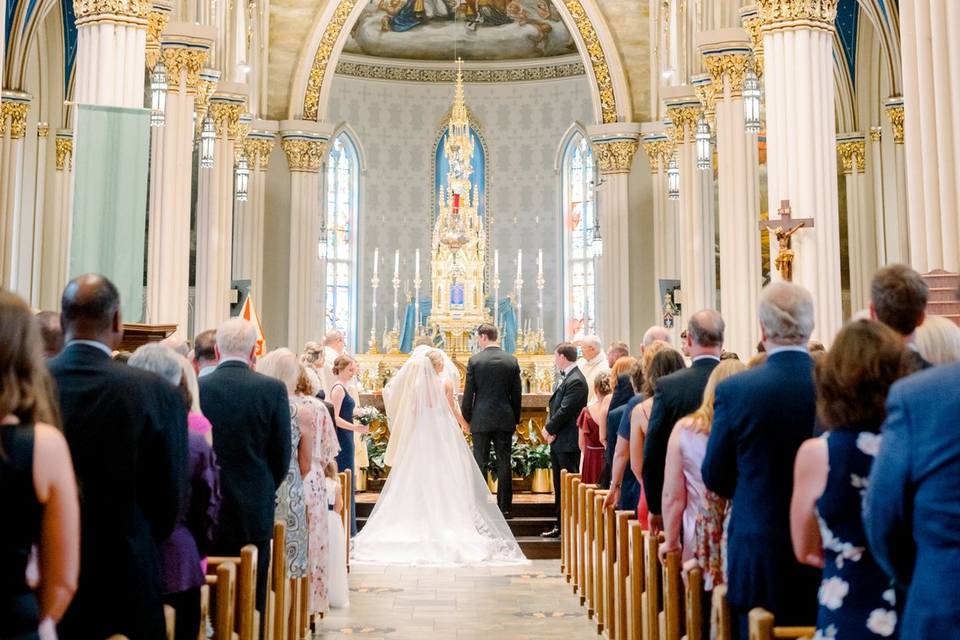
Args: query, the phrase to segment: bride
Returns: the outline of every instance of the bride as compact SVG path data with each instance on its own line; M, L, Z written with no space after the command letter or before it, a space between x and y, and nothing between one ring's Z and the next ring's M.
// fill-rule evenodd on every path
M468 430L454 397L456 370L441 351L431 348L418 348L384 390L384 399L391 431L388 455L392 468L377 504L362 530L354 539L353 561L357 563L456 566L486 564L524 564L528 562L496 505L459 429Z

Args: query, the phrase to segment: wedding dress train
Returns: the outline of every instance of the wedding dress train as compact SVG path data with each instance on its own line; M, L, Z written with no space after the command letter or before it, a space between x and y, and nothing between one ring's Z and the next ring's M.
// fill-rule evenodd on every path
M443 391L443 384L426 355L421 353L409 359L399 377L401 389L391 389L395 416L387 414L391 423L400 426L403 437L396 445L394 463L379 499L365 525L355 539L352 558L354 563L453 566L488 564L524 564L528 563L488 489L453 415Z

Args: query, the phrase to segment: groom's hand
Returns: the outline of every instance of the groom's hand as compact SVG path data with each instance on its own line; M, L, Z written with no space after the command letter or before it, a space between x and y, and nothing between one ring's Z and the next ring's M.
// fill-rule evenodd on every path
M550 434L545 428L541 428L541 434L547 444L552 444L556 440L556 436Z
M469 435L471 432L471 426L469 422L464 421L461 425L461 428L464 434Z

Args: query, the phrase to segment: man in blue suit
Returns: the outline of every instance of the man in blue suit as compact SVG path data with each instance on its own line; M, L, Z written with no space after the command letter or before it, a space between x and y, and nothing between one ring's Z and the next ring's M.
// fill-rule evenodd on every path
M767 363L722 382L716 389L714 418L701 473L706 487L721 496L733 499L733 505L728 530L728 601L736 617L740 640L747 639L747 615L753 607L763 607L774 614L779 625L810 625L815 624L820 571L798 564L792 552L789 517L795 456L802 442L813 435L815 414L815 392L812 361L806 347L815 322L811 294L796 284L777 282L763 289L758 307L762 336L767 355Z
M923 371L898 382L892 387L887 400L887 417L882 429L883 439L872 469L864 505L864 521L869 545L878 563L908 593L902 620L898 627L901 640L956 637L960 626L960 575L956 571L960 550L960 431L956 428L960 412L960 363Z

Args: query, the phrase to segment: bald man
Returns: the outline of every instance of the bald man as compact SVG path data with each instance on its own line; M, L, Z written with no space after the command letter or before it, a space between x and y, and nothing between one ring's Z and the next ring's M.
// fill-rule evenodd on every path
M187 438L186 411L180 390L153 373L119 364L110 357L123 336L119 295L114 285L101 275L89 274L74 278L63 291L61 319L66 341L65 350L48 364L58 389L64 434L69 444L81 497L81 571L77 593L59 626L59 638L103 638L115 635L162 640L165 634L158 546L173 532L185 493Z

